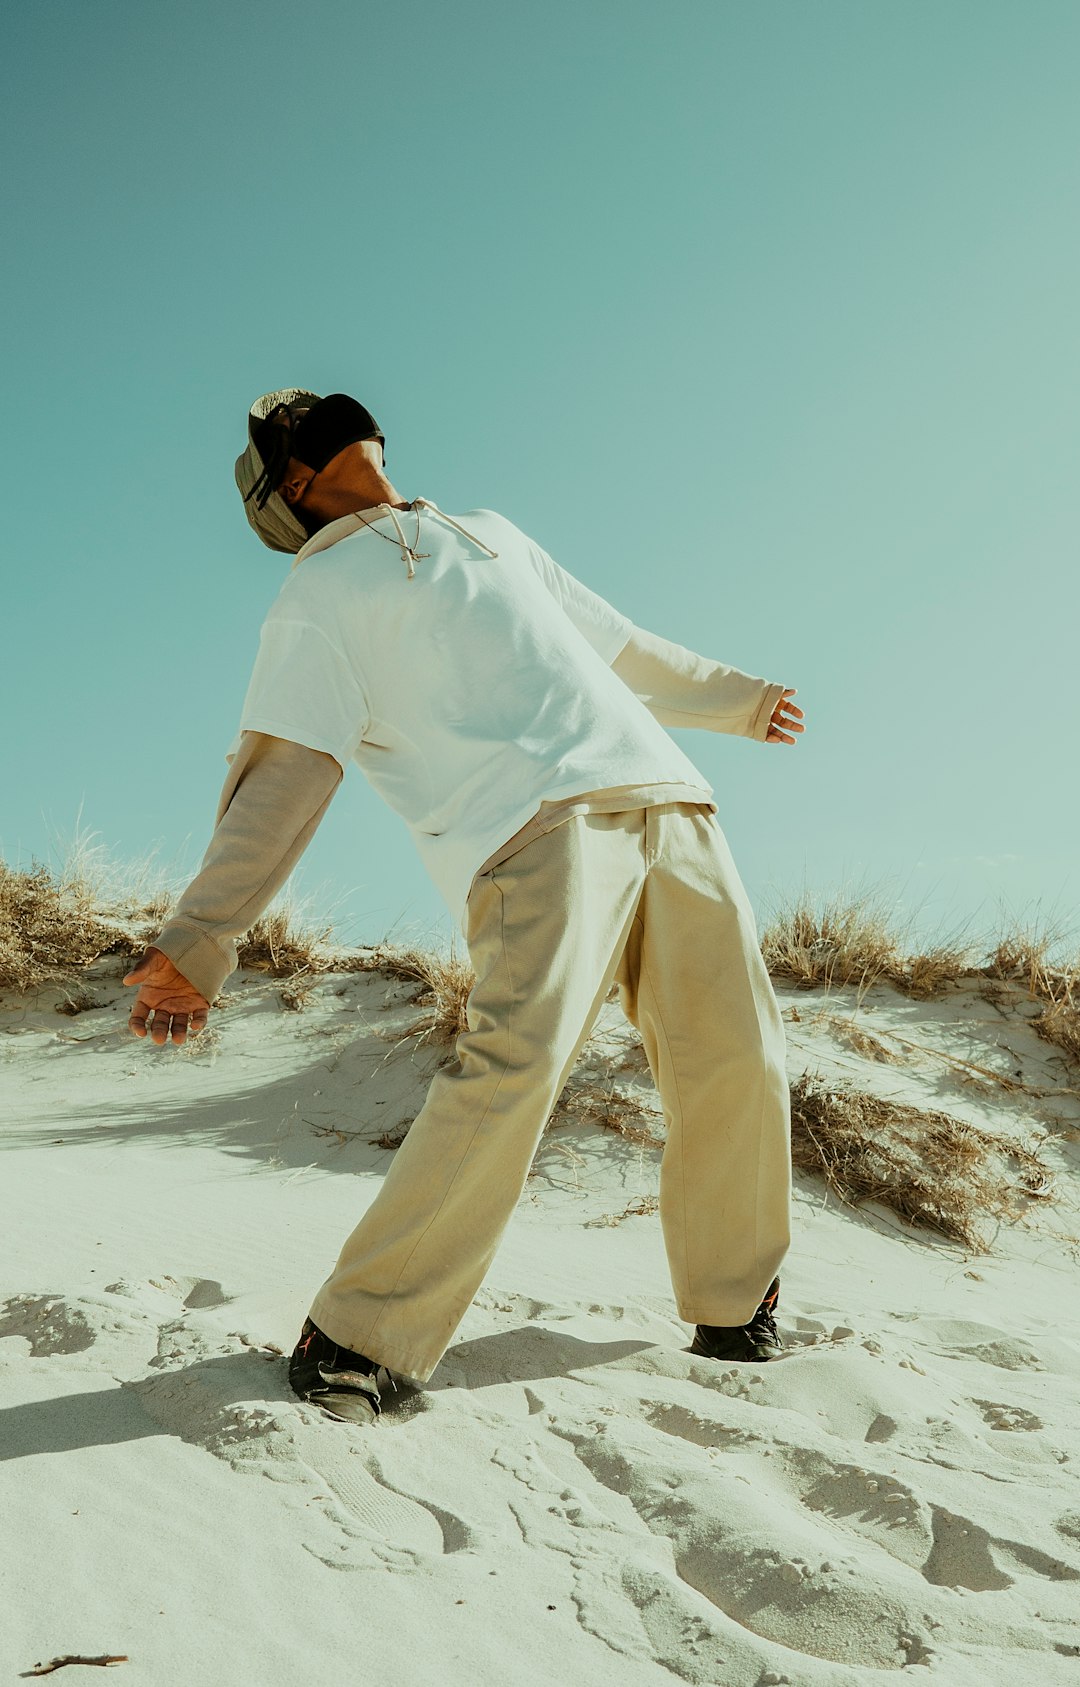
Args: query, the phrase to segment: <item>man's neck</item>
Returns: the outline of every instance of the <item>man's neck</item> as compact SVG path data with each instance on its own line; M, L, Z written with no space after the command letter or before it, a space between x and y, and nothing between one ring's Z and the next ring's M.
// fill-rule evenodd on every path
M389 481L381 478L376 482L348 489L350 508L349 513L388 504L396 508L410 508L409 501L403 499Z

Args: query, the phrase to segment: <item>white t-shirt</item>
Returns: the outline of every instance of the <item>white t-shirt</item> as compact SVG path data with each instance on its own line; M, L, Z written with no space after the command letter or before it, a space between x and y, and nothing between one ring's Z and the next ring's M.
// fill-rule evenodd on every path
M304 546L266 617L237 732L226 758L236 754L243 730L258 730L332 754L345 768L352 760L408 826L423 863L464 931L468 893L477 868L536 813L541 802L614 786L670 782L712 792L711 785L610 665L630 636L634 623L558 565L537 543L495 511L475 510L451 519L429 506L422 509L419 540L413 509L395 512L417 553L413 577L386 505L332 522Z

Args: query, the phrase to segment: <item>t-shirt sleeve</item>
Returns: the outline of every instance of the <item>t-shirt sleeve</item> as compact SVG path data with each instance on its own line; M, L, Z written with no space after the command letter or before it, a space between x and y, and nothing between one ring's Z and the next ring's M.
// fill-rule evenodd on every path
M529 554L537 573L573 623L597 652L610 665L628 640L633 629L633 622L608 602L563 568L538 546L530 544Z
M370 725L370 714L360 674L331 638L313 623L271 615L262 626L259 648L242 708L238 731L225 755L230 762L239 749L241 734L247 730L262 732L331 754L345 769Z

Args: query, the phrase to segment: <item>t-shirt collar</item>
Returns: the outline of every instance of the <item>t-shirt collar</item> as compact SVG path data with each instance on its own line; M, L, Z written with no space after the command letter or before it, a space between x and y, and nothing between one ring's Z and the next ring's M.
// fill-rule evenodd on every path
M331 546L343 538L359 530L361 526L386 518L390 508L389 504L383 503L338 518L324 526L306 542L296 554L292 565L293 569L308 557ZM405 508L411 510L420 500L415 500Z

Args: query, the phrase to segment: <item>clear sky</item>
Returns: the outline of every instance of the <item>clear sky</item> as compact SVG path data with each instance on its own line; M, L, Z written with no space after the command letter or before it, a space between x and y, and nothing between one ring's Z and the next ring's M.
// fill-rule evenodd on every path
M231 476L253 398L280 385L353 392L387 433L387 472L403 497L499 509L643 628L797 689L808 730L793 748L692 731L675 735L707 779L761 925L778 899L878 886L919 932L994 932L1007 916L1076 928L1080 786L1071 683L1080 628L1077 473L1080 396L1080 9L1073 0L546 0L542 3L195 0L38 0L4 12L4 54L4 742L0 850L11 865L58 861L79 828L123 864L156 855L186 883L206 848L262 620L290 565L250 534ZM449 938L453 925L403 826L350 768L292 884L355 942Z

